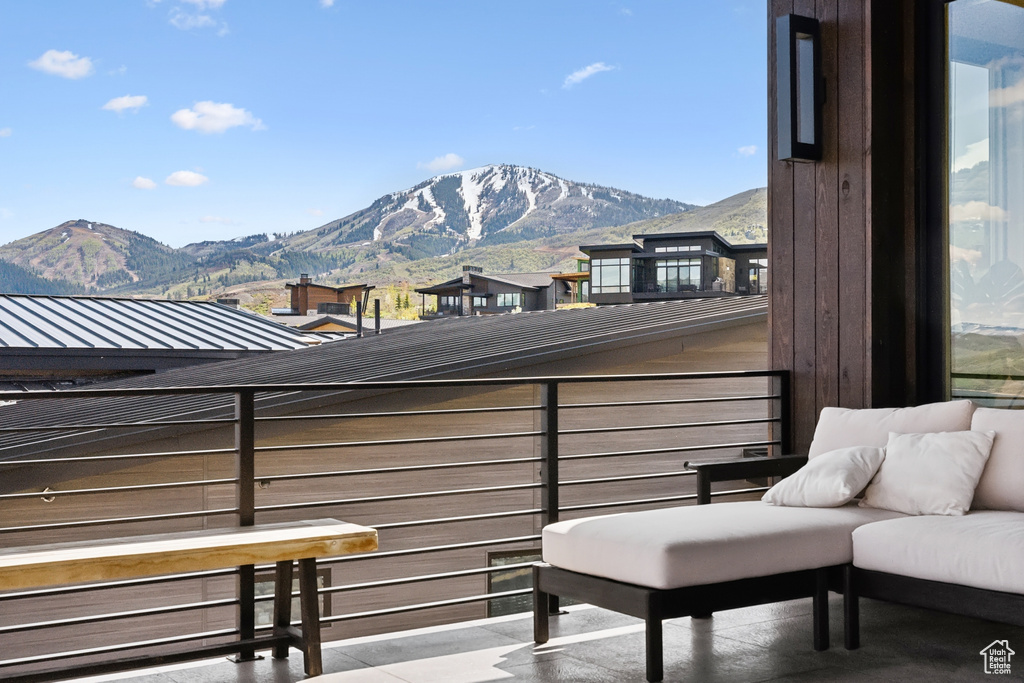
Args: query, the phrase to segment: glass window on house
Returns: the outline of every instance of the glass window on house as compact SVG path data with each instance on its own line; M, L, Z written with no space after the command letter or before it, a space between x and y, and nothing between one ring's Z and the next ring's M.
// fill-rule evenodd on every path
M951 388L953 396L975 398L994 405L1024 404L1024 6L1000 0L958 0L948 5L949 95L949 270Z
M656 267L657 288L659 292L672 292L695 291L700 289L701 277L701 259L669 259L667 260L657 260Z
M752 294L766 294L768 291L768 269L767 258L763 259L751 259L748 264L749 272L748 278L749 282L749 292Z
M474 296L472 299L472 304L474 308L481 308L487 306L487 297L483 296Z
M440 299L440 310L456 310L459 308L461 296L442 296Z
M521 293L500 293L496 295L498 307L514 307L522 305L522 297Z
M611 259L591 259L591 292L595 294L629 292L631 284L630 272L631 268L631 258L615 258Z

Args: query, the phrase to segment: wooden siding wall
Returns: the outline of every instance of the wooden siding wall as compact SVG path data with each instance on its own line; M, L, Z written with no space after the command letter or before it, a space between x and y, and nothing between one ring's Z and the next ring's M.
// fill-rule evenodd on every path
M913 353L908 353L913 335L913 241L914 191L912 145L904 143L912 126L912 71L900 64L914 64L906 48L912 23L904 20L913 0L770 0L768 21L769 41L769 157L770 361L773 368L792 371L794 449L807 452L820 409L827 406L872 407L913 403ZM776 160L775 18L789 13L817 18L821 25L822 67L826 96L823 108L823 156L819 162L784 162Z

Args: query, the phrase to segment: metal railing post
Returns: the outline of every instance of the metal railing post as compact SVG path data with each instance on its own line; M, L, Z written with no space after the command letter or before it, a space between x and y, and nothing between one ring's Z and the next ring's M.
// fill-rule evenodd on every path
M558 467L559 441L558 383L554 381L542 383L541 410L541 464L540 475L542 487L541 518L542 526L557 522L559 518L559 471ZM548 612L554 614L560 610L558 595L548 595Z
M239 526L253 526L255 522L255 436L254 391L243 389L235 394L235 466L237 481L237 503L239 519ZM240 639L249 640L255 637L255 568L252 564L239 567L239 603L238 624ZM240 651L235 661L249 661L257 659L254 648L247 648Z

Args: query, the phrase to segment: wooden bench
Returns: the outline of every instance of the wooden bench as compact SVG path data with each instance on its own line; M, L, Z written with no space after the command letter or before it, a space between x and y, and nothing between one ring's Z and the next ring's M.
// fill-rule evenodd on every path
M227 644L208 646L166 657L126 659L104 664L105 671L122 670L143 664L185 660L235 652L252 652L261 647L272 647L274 657L287 657L289 647L294 646L304 653L304 668L307 675L316 676L322 673L316 570L316 558L377 550L377 535L374 529L329 519L308 521L75 542L0 550L0 590L30 589L95 581L107 581L236 567L276 562L273 634L269 636L246 638ZM301 630L290 626L293 564L297 560L300 589ZM74 675L75 669L65 669L67 673Z

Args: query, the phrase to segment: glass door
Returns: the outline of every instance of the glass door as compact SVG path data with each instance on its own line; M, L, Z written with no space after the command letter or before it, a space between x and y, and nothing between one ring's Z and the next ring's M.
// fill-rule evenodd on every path
M969 397L992 405L1024 405L1024 5L1006 0L955 0L948 6L949 104L949 248L951 387L953 397Z

